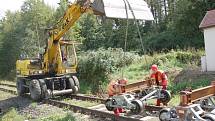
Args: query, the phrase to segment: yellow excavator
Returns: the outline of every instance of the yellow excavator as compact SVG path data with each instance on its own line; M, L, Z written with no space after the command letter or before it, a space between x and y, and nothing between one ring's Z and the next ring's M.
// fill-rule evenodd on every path
M22 58L16 62L17 88L18 95L22 96L26 93L30 93L31 98L34 100L38 100L55 96L55 95L72 94L76 94L80 88L79 81L76 75L77 61L75 46L76 42L72 41L64 40L63 37L65 34L83 14L88 12L92 13L96 15L103 16L109 18L135 19L148 20L153 20L153 17L145 1L141 0L76 0L75 2L69 5L64 15L53 28L48 31L49 39L48 39L44 54L42 54L37 58Z

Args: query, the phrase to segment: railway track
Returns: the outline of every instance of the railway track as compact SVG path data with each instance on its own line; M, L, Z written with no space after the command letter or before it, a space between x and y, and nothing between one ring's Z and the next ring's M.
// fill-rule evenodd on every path
M16 88L16 85L4 83L0 83L0 85L9 87Z
M16 91L7 89L0 87L0 91L2 91L10 93L16 95L18 93Z
M0 91L6 92L16 95L17 93L15 90L15 88L14 90L9 88L13 88L17 87L15 85L7 84L0 83Z
M106 99L104 98L100 98L93 96L87 96L83 94L79 94L75 95L71 95L70 98L72 99L76 99L84 101L92 101L99 102L103 104L105 103ZM145 105L145 109L148 111L159 111L164 108L159 106Z
M72 95L68 98L75 99L83 101L88 101L97 102L101 103L101 104L105 110L100 110L91 108L87 108L74 105L67 103L66 102L53 99L46 99L42 101L47 104L48 104L61 108L65 108L69 109L74 112L78 112L87 115L95 116L96 117L109 119L117 121L148 121L143 118L145 117L134 117L120 116L116 117L113 113L106 110L104 105L103 104L105 103L106 99L97 97L92 95L91 96L83 94L79 94L75 95ZM5 88L2 87L16 88L14 87L16 86L8 84L4 84L0 83L0 90L6 92L16 95L17 93L16 91L11 89ZM150 106L146 106L145 109L149 111L158 111L162 109L162 107ZM155 121L157 121L156 119Z
M89 115L101 118L111 119L111 121L148 121L143 117L134 117L120 116L116 116L112 113L98 110L87 108L82 107L73 105L71 104L59 101L50 99L46 99L45 101L44 99L44 103L56 106L60 108L65 108L69 109L74 112L83 113L81 114ZM157 121L155 118L154 121ZM153 121L153 120L154 119L150 120Z

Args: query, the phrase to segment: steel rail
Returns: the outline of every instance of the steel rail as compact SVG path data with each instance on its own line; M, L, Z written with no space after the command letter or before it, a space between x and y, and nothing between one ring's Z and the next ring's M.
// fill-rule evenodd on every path
M97 97L93 95L88 96L90 95L79 94L75 94L77 95L71 95L70 98L75 99L81 100L84 101L93 101L103 103L105 103L106 99Z
M83 101L90 101L95 102L93 101L97 102L101 102L99 103L103 104L105 103L107 99L103 98L96 97L95 95L88 95L82 94L79 94L75 95L71 95L70 97L71 99L75 99ZM164 108L159 106L145 105L144 109L148 111L159 111ZM7 89L0 87L0 91L2 91L7 92L12 94L17 95L17 92L13 90ZM3 85L6 86L8 85ZM1 86L1 82L0 84Z
M125 87L126 92L131 92L135 91L140 90L143 88L144 89L149 86L151 85L151 81L149 80L141 80L143 81L134 82L136 83L127 84Z
M103 98L99 98L92 95L93 96L86 95L88 96L81 94L76 94L78 95L73 95L69 96L73 99L76 99L84 101L90 101L101 102L103 105L105 103L107 99ZM145 110L150 111L159 111L164 108L164 107L149 105L145 105L144 108Z
M65 108L69 109L74 112L77 112L87 115L97 116L101 118L110 118L116 121L140 121L142 120L133 118L129 117L121 116L116 116L112 113L105 112L92 109L82 107L78 106L77 106L63 102L49 99L45 99L47 100L44 100L44 103L56 106L60 108Z
M199 88L194 90L186 91L181 91L180 94L180 106L186 106L193 103L197 101L205 98L208 97L215 95L215 81L212 81L211 85L206 87Z
M12 87L16 88L16 85L8 84L4 83L0 83L0 85L5 86Z
M115 121L141 121L141 119L134 118L122 116L116 116L112 113L101 111L93 109L86 108L70 104L65 102L49 99L44 99L43 102L47 104L53 105L60 108L65 108L69 109L74 112L78 112L87 115L97 116L101 118L110 118ZM72 95L69 97L84 101L92 101L101 102L103 104L105 103L106 99L96 97L92 95L93 96L88 96L81 94L77 95ZM145 109L149 111L158 111L162 109L162 107L154 106L145 106ZM13 90L2 88L0 86L0 91L2 91L7 92L12 94L17 95L17 92Z
M0 91L2 91L7 92L12 94L17 95L17 92L13 90L7 89L0 87Z

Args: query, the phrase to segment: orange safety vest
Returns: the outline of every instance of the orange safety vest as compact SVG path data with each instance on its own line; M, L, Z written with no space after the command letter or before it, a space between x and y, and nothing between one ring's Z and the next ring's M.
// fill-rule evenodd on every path
M153 79L155 79L157 85L164 86L167 86L167 80L168 82L167 76L164 71L160 70L158 70L155 74L151 74L150 78ZM160 84L161 81L161 85Z
M118 94L126 92L125 91L125 87L118 84L118 83L119 82L114 80L110 82L107 87L107 91L109 96L112 96Z
M111 96L115 95L115 90L114 85L116 84L116 80L115 82L114 80L110 82L107 87L107 91L109 96Z

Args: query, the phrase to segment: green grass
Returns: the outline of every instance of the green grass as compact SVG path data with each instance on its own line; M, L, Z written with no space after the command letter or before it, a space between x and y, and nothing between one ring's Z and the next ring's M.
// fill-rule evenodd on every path
M111 78L115 79L123 77L122 76L122 72L124 76L124 77L128 79L129 83L133 83L139 81L146 79L144 78L150 75L149 71L150 71L149 67L147 68L145 67L150 66L145 64L147 63L143 62L137 62L139 63L130 64L132 65L128 66L122 70L112 74L111 77ZM182 65L176 64L178 63L173 60L172 61L166 62L167 63L161 65L160 67L159 65L159 69L170 72L170 73L174 73L176 71L181 71L185 65L180 64ZM173 77L171 77L171 74L169 79L172 80Z
M18 111L17 113L16 109L13 108L6 113L6 114L1 117L0 116L0 121L24 121L25 119L26 118L18 114Z
M85 81L81 80L83 81L80 81L81 88L80 89L80 93L87 94L91 94L92 86L89 82Z
M198 80L192 81L185 81L175 84L169 86L169 88L172 94L173 94L171 99L169 103L168 102L169 106L175 106L179 105L180 101L180 94L179 96L180 91L184 90L188 88L192 89L192 90L196 89L210 85L211 81L212 80L208 80L204 78L199 78Z
M132 64L129 66L123 68L119 71L111 75L111 78L115 79L122 78L122 74L123 76L123 77L129 80L129 83L131 83L142 80L145 78L145 74L146 76L149 72L150 71L146 70L143 68L144 62L139 62L141 63L136 63Z
M180 97L177 93L177 95L172 95L172 97L169 103L168 102L168 106L175 106L179 105L180 101Z
M12 87L4 86L0 85L1 88L4 88L10 90L17 91L16 87Z
M172 95L170 102L169 101L168 106L175 106L179 105L180 101L180 96L178 95ZM148 100L147 103L149 105L156 105L156 99L151 99L153 100Z
M0 91L0 101L3 100L13 97L15 96L13 94L2 91Z
M210 85L211 81L212 80L208 80L203 78L200 78L194 81L184 80L183 82L175 83L169 86L169 91L170 89L172 94L177 94L181 91L190 88L188 89L193 89L191 90L203 87Z
M0 83L5 84L17 85L16 84L16 82L12 81L4 80L0 80Z
M62 113L64 114L60 113L62 114L57 114L45 117L38 119L29 119L32 121L77 121L79 120L75 118L75 117L68 113ZM11 110L6 113L6 114L1 117L0 116L0 121L23 121L27 119L27 118L17 113L19 112L15 111L17 110L13 108Z
M49 117L41 118L40 121L78 121L75 117L70 114L62 114L64 115L60 114L62 115L59 114L57 115L51 116Z
M36 108L38 104L36 103L38 102L33 102L29 105L33 108Z

